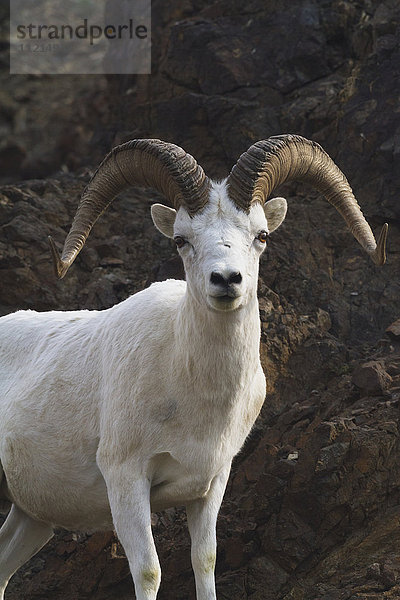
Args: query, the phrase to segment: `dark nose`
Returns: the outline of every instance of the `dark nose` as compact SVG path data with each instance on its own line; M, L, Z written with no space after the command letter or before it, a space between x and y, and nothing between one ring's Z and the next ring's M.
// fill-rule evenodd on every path
M219 285L225 287L227 287L232 284L240 284L242 280L242 276L240 272L232 272L226 277L220 273L216 272L212 272L210 278L211 283L215 285Z

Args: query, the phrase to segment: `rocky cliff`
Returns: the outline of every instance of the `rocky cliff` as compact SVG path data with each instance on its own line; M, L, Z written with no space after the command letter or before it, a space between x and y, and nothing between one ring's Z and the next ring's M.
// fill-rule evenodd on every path
M159 279L183 276L173 245L153 229L148 207L155 196L136 189L125 193L96 225L87 245L65 281L57 282L53 276L46 239L49 233L61 244L71 220L80 194L94 167L111 145L135 137L159 137L180 144L197 158L211 177L225 177L240 153L256 140L284 132L298 133L321 143L346 174L374 231L389 221L388 264L379 269L367 260L335 211L311 189L295 184L280 189L290 202L287 220L273 236L261 265L259 291L262 326L261 354L269 385L264 409L243 451L236 460L219 520L218 598L234 600L362 600L400 597L400 471L399 403L400 399L400 205L396 197L400 182L396 161L400 151L399 74L400 9L397 1L284 1L216 2L189 0L178 4L155 0L153 7L153 72L151 76L90 78L39 79L1 76L0 119L3 135L0 147L0 174L5 182L0 190L0 310L3 315L16 309L105 308ZM14 577L8 589L8 600L85 598L103 600L132 598L132 586L124 553L112 533L89 536L63 532ZM171 510L154 517L154 530L163 570L160 600L195 598L183 511Z

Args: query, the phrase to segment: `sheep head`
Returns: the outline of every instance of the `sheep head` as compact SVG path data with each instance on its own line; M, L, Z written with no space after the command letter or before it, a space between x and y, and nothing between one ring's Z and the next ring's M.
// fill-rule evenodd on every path
M160 191L174 208L156 204L151 209L154 223L163 234L174 239L184 262L189 288L211 308L221 310L235 309L243 305L255 291L259 257L265 246L266 236L281 224L286 214L286 201L282 198L267 199L277 186L286 181L295 180L308 182L322 192L343 217L354 236L377 265L383 264L386 258L385 251L387 223L383 227L377 243L344 175L319 145L299 136L289 134L270 138L253 144L239 159L226 180L219 184L211 182L194 158L176 145L157 140L134 140L117 147L109 153L99 167L84 191L60 258L51 238L50 240L57 277L63 277L83 246L95 221L107 208L118 193L130 185L147 186Z
M245 305L251 298L256 296L259 257L266 247L267 236L282 223L286 213L286 201L282 198L274 198L263 205L255 204L247 213L237 208L228 195L226 181L219 183L211 182L208 202L204 208L192 217L188 213L183 206L177 211L160 204L153 205L151 211L155 226L166 236L174 239L184 264L189 293L204 305L211 309L224 311L233 310Z

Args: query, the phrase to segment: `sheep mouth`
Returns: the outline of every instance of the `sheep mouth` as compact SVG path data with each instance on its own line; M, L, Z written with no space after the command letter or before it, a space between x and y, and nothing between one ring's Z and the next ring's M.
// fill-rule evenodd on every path
M234 300L241 296L239 290L235 289L235 286L228 286L224 289L216 290L212 293L210 293L210 297L219 300L223 302L229 302Z
M213 296L216 300L224 303L228 303L234 301L237 297L238 296L233 296L228 294L224 294L224 295Z
M225 311L230 310L234 310L238 308L241 303L241 299L240 295L223 294L221 295L209 295L209 303L212 309Z

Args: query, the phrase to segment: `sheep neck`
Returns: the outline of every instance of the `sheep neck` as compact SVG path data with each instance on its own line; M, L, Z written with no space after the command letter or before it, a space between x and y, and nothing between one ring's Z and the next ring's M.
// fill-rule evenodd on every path
M242 388L249 384L256 371L259 363L260 324L257 298L255 294L245 306L237 310L224 312L214 311L202 306L193 298L189 286L181 304L176 328L177 346L182 351L178 353L178 360L180 367L185 369L186 380L196 382L197 390L203 383L206 389L210 389L210 382L212 382L213 393L220 397L227 396L233 399L232 392L233 385L236 389Z

